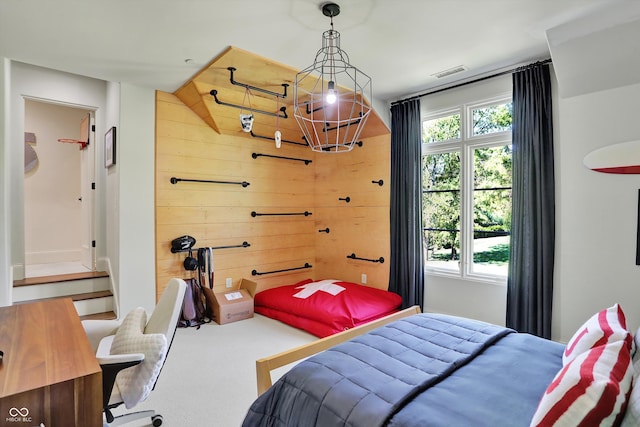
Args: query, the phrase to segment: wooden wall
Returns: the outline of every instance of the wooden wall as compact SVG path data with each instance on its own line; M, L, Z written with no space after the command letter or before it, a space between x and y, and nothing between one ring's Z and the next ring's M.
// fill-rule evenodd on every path
M187 278L194 274L183 269L184 253L173 254L170 250L171 239L187 234L196 237L196 247L240 245L246 240L251 247L214 250L215 290L225 290L225 278L232 278L235 287L243 277L257 281L262 288L294 283L305 278L321 279L330 278L360 282L361 274L367 274L367 285L387 289L389 269L389 135L367 138L350 153L315 153L306 147L283 143L281 149L276 149L273 141L234 135L220 135L173 94L157 91L156 110L156 287L158 297L171 277ZM170 178L250 182L249 186L186 182L170 183ZM252 158L252 152L312 160L307 166L302 162L264 157ZM261 272L299 267L311 263L312 268L279 273L252 276L252 269ZM263 213L286 213L311 212L310 216L251 216L252 211ZM352 252L360 257L375 259L384 256L384 264L347 259ZM337 199L348 196L351 200L350 204ZM385 182L383 186L370 182L381 179ZM331 233L319 233L328 226Z

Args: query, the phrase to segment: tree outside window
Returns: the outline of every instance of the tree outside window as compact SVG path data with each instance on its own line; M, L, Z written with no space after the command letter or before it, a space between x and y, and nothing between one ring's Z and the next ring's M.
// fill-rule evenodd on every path
M461 106L455 111L448 111L423 121L423 213L425 262L428 269L466 277L481 276L493 277L506 276L508 267L509 243L511 220L511 102L509 100L487 105ZM470 117L466 126L465 116Z

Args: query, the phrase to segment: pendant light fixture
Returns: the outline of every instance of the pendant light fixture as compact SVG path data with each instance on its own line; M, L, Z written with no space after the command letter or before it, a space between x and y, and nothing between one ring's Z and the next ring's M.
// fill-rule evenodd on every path
M358 139L372 109L370 103L372 99L371 78L349 63L348 55L340 47L340 33L333 28L333 18L340 13L340 6L334 3L324 3L321 8L323 14L331 19L331 29L323 33L322 48L317 52L314 63L297 74L294 86L294 116L304 135L305 140L314 151L335 153L350 151Z

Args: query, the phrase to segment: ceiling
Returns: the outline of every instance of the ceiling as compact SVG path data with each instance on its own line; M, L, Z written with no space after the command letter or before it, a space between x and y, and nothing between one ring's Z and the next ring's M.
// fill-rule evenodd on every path
M1 0L0 5L0 56L31 64L110 81L125 82L173 93L231 45L300 70L311 64L322 41L322 32L329 29L330 20L319 11L323 0L248 0L241 1L189 0ZM393 0L337 0L342 12L334 20L334 26L341 34L341 46L348 54L352 64L371 77L374 97L377 102L390 102L460 80L550 57L546 31L605 9L625 0ZM439 79L432 75L459 66L467 70Z

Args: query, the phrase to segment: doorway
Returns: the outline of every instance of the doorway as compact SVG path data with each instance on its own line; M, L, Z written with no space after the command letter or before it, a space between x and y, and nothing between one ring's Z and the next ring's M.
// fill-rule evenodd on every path
M25 99L25 118L24 122L25 138L24 211L25 237L25 278L95 271L94 228L94 198L92 184L95 180L95 147L94 134L91 130L94 123L94 111L75 106L30 99Z

